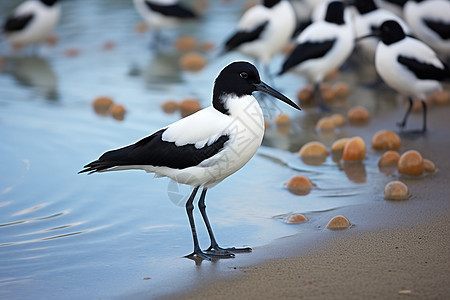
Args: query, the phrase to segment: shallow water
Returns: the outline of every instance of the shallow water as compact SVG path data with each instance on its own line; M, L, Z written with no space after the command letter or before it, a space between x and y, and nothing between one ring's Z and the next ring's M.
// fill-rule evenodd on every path
M182 204L191 190L166 179L153 179L151 175L138 171L116 172L88 176L76 174L81 168L107 150L129 144L178 119L178 114L169 115L162 112L159 104L170 99L180 101L188 97L198 98L204 107L210 103L213 80L222 67L231 61L245 58L235 53L221 57L208 52L209 63L203 71L194 74L181 71L177 64L180 54L168 43L159 52L149 49L150 33L138 34L133 28L140 20L130 1L110 0L79 0L63 2L64 14L56 32L60 39L56 46L37 49L39 55L13 53L4 42L0 46L4 60L0 68L0 285L0 298L112 298L143 292L147 296L158 296L177 291L190 284L229 267L229 263L220 261L194 269L192 261L182 258L192 250L191 234ZM297 112L281 103L270 104L271 98L261 101L267 118L272 121L272 129L268 130L261 150L242 170L208 192L207 202L209 214L216 236L223 246L252 246L256 249L277 239L317 228L313 221L297 226L284 223L284 217L293 212L305 213L313 220L315 214L340 207L364 203L363 193L372 193L389 179L376 168L377 156L370 152L363 164L339 165L330 157L319 166L308 165L292 152L308 141L319 139L329 146L336 138L347 135L345 128L328 137L314 132L314 124L321 115L310 111ZM232 24L239 18L242 6L239 2L211 1L202 21L164 32L168 40L193 32L200 41L212 41L218 46L229 33ZM90 102L100 95L108 95L128 109L123 122L95 114ZM308 176L316 187L306 196L293 196L283 187L289 178L300 173ZM275 79L276 87L293 99L304 82L296 76L287 75L281 79ZM282 111L293 117L292 128L287 134L278 132L274 127L273 120ZM363 92L365 104L375 115L392 106L391 102L377 102L368 91ZM1 1L0 6L0 20L20 1ZM200 243L206 248L209 240L200 218L197 214ZM81 50L78 56L68 57L65 52L69 49ZM110 40L116 45L107 52L101 47ZM272 67L278 66L282 57L277 57Z

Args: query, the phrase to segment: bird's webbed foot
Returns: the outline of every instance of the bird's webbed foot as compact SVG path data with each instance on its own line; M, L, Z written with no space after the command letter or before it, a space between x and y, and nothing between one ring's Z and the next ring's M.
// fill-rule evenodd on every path
M210 261L215 259L219 259L234 258L235 256L233 253L225 251L223 252L208 252L206 253L200 250L198 250L184 257L192 259L208 260Z
M252 248L248 247L240 248L233 247L227 248L223 248L217 245L211 245L208 249L204 250L209 254L210 253L247 253L252 252Z

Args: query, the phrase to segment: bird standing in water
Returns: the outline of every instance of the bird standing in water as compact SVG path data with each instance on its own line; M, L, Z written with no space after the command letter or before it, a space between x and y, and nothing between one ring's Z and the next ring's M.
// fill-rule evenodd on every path
M268 67L273 56L285 47L293 35L296 25L296 18L294 9L289 1L285 0L264 0L262 5L257 5L247 10L241 18L237 26L236 30L226 41L222 52L225 53L233 50L237 50L245 55L255 59L263 64L265 76L271 76Z
M162 29L172 27L183 21L196 19L197 17L196 13L189 8L183 5L177 0L134 0L134 4L136 9L146 23L154 32L154 42L156 47L161 40L160 31Z
M407 36L400 25L395 20L388 20L383 23L377 32L368 36L378 36L380 39L377 46L375 56L375 66L377 71L380 76L389 86L408 98L409 106L402 121L398 124L401 130L405 128L410 111L411 111L414 99L418 99L422 102L423 110L423 125L421 130L409 131L413 133L425 133L427 129L426 121L427 107L425 100L428 95L434 92L442 90L442 84L439 82L450 78L450 69L438 57L436 53L429 46L417 39Z
M213 187L245 165L253 156L261 144L264 133L264 120L262 111L257 101L251 94L256 91L261 91L279 99L295 108L301 110L298 106L285 96L261 81L257 69L251 64L247 62L233 62L222 70L215 81L211 106L161 129L133 144L119 149L106 152L97 160L86 165L80 173L86 172L90 173L120 170L139 169L154 173L159 177L168 177L179 183L192 186L193 190L186 204L186 209L191 228L194 245L194 250L191 256L203 259L234 257L233 252L251 251L250 248L239 249L235 248L221 248L215 238L206 213L205 199L207 190ZM211 243L210 247L204 252L200 249L193 217L193 201L200 187L202 190L198 206L208 231Z
M34 44L38 44L44 42L51 32L59 20L61 12L61 8L57 1L58 0L27 0L17 7L13 12L6 20L3 25L3 32L6 37L11 43L13 47L19 48Z
M320 107L324 110L329 110L322 99L319 87L325 76L331 71L340 67L350 55L354 46L354 40L353 29L351 25L345 22L344 17L344 4L340 1L333 1L328 4L325 19L315 22L310 25L297 37L295 47L291 53L285 60L278 75L281 75L288 71L293 71L307 77L310 82L314 84L314 93Z

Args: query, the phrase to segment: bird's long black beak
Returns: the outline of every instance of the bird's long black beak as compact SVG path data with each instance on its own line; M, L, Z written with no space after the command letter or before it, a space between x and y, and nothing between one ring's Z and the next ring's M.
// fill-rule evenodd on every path
M261 81L260 83L254 84L256 89L256 91L260 91L268 94L278 99L295 108L299 110L301 110L301 109L298 105L282 94L265 83Z
M380 28L376 26L372 26L371 29L371 33L364 36L359 37L355 39L355 42L358 42L364 39L373 37L378 38L380 38Z
M364 39L373 37L378 38L378 35L376 33L372 33L370 34L356 38L355 41L356 42L358 42Z

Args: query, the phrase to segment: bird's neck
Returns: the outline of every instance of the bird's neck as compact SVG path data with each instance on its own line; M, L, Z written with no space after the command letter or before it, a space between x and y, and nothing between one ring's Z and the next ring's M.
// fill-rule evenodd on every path
M225 94L221 92L214 91L213 95L213 99L212 103L214 108L218 111L226 115L230 115L230 113L227 107L226 106Z
M52 6L59 0L40 0L42 3L48 6Z

